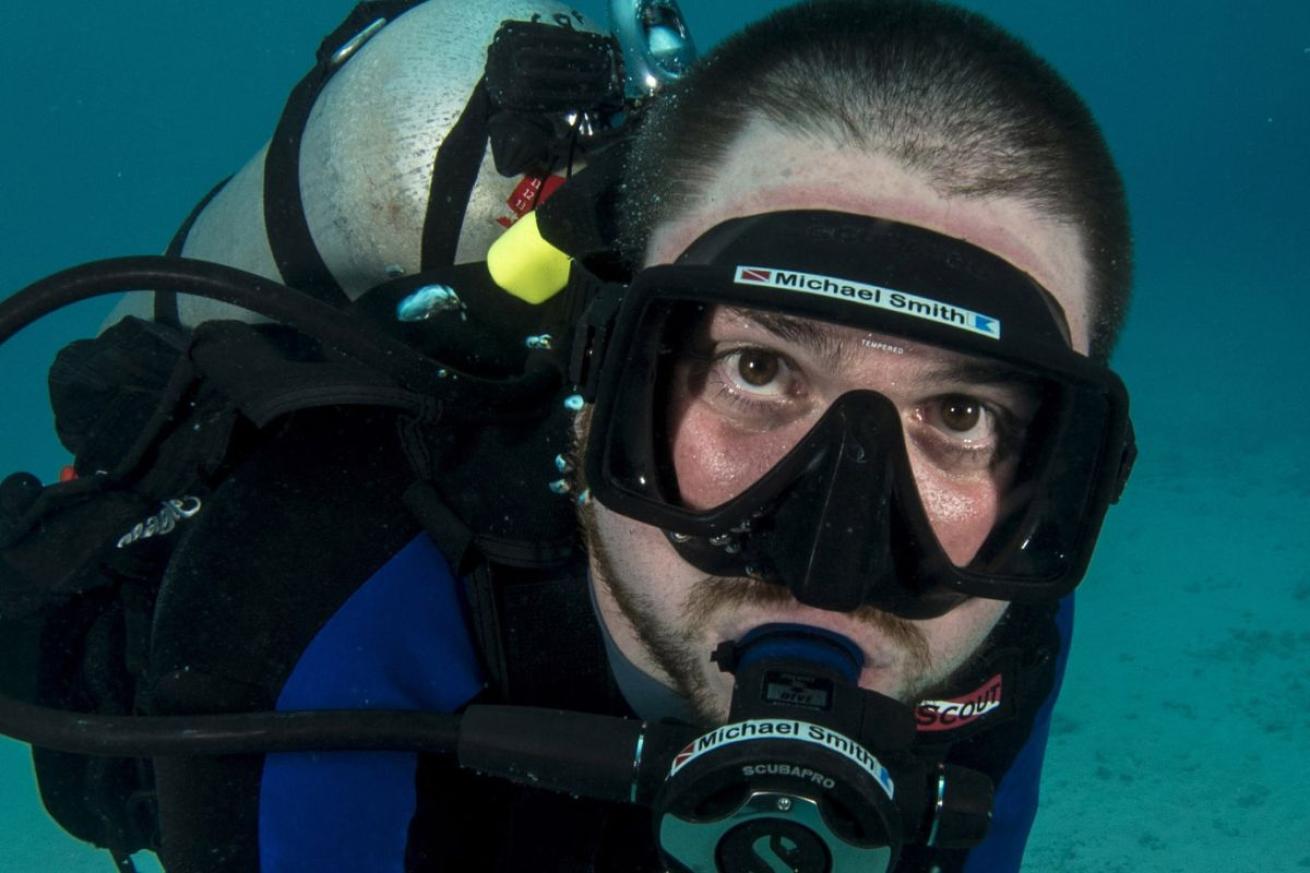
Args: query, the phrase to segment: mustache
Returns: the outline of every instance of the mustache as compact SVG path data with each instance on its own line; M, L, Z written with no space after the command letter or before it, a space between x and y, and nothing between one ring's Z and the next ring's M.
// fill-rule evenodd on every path
M784 608L798 603L789 590L779 585L743 577L705 575L692 585L681 606L682 636L690 642L716 613L749 607ZM904 654L907 666L914 672L926 672L931 663L930 647L925 633L912 622L866 604L849 613L854 621L870 629L887 641L888 645ZM577 514L584 544L607 572L602 574L604 584L622 601L634 607L633 594L613 584L612 560L599 534L594 505L584 503L578 507ZM583 413L582 441L585 441L590 409ZM638 634L645 637L644 628L638 626Z
M690 627L702 626L713 614L750 607L783 608L799 605L789 589L779 585L747 578L708 575L697 581L683 600L682 613ZM873 631L906 656L911 668L926 668L930 661L930 648L924 631L912 622L866 604L849 613L855 622Z

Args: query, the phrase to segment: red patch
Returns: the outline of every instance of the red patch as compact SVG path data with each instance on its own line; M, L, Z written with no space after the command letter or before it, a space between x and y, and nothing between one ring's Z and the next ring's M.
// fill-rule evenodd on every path
M686 747L675 756L671 769L675 770L682 766L688 760L693 756L694 744L690 742Z
M530 176L523 177L507 199L506 203L513 215L498 217L497 222L507 228L525 214L547 200L566 180L561 176L551 175L546 177Z
M739 281L748 282L758 282L771 283L772 279L772 272L768 270L742 269L739 276Z
M1002 675L998 673L972 693L948 700L929 700L921 702L916 708L917 730L932 732L958 729L974 722L985 715L1000 708L1002 700Z

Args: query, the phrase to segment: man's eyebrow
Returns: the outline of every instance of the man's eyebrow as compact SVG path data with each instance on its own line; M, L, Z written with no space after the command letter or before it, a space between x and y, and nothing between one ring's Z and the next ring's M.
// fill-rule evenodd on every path
M921 377L928 381L961 383L969 385L985 385L1001 387L1016 387L1032 392L1038 392L1045 381L1033 373L1004 364L972 359L959 361L942 363L927 370Z
M835 371L847 366L851 360L850 343L837 336L834 327L808 319L777 313L737 307L727 307L728 312L760 327L784 341L804 347L827 367Z
M837 327L806 318L740 307L725 307L729 313L758 326L786 342L802 346L835 372L852 365L856 353L849 340L836 334ZM1019 389L1032 394L1039 394L1046 382L1031 372L1003 363L964 357L954 360L949 356L930 364L920 376L925 382L934 382Z

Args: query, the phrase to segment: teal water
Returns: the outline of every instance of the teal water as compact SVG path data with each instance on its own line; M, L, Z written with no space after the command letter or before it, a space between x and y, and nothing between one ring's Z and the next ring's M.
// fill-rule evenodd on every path
M1310 5L1301 0L1253 4L1231 0L1071 3L978 0L968 3L1028 39L1073 81L1100 118L1128 181L1138 243L1137 299L1115 363L1132 391L1141 458L1123 503L1110 515L1091 574L1079 593L1076 641L1047 759L1042 806L1025 865L1027 872L1310 870L1310 708L1310 463L1307 459L1310 285ZM246 161L270 134L286 92L304 71L319 39L347 11L345 2L184 4L147 0L126 4L71 2L9 10L0 75L0 294L56 269L98 257L161 250L198 195ZM24 333L0 352L4 415L0 422L0 473L23 467L49 477L64 461L51 436L43 373L57 345L93 331L110 304L92 303ZM20 873L110 870L108 859L61 835L40 809L24 748L4 740L0 752L0 870ZM734 0L707 4L683 3L702 46L775 5Z

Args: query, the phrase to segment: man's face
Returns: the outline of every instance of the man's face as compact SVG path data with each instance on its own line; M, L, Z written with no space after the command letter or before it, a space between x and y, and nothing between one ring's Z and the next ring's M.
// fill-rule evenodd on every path
M670 450L683 499L695 509L718 505L757 479L846 391L875 390L896 405L923 506L943 548L956 564L967 564L991 530L1010 472L1000 453L1008 430L1021 426L1034 407L1021 393L1002 386L964 385L950 375L967 362L941 351L843 326L815 324L813 330L784 329L735 309L717 308L699 329L703 365L675 376ZM936 619L910 621L865 606L851 614L802 607L783 587L741 579L710 578L680 558L660 530L592 503L585 514L600 613L619 647L638 667L689 697L702 718L719 721L726 715L732 680L708 659L716 645L769 622L801 623L832 630L853 640L866 654L860 684L911 704L965 663L1004 614L1006 603L973 597ZM1085 263L1075 232L1014 201L947 199L890 160L787 135L765 123L748 126L692 211L657 229L646 257L649 264L671 263L701 233L729 218L769 211L818 208L860 213L924 227L983 247L1030 274L1053 294L1067 315L1075 348L1086 352L1088 307Z

